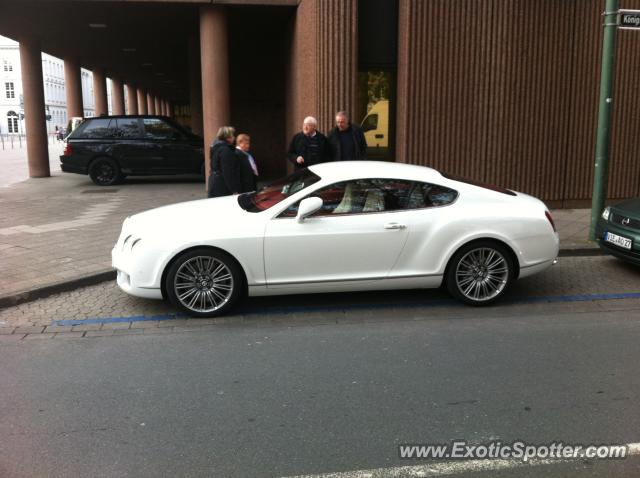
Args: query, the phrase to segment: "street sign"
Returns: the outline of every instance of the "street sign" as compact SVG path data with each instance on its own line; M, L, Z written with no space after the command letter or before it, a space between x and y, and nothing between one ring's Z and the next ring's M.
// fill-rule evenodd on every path
M618 27L621 29L640 29L640 10L618 10Z

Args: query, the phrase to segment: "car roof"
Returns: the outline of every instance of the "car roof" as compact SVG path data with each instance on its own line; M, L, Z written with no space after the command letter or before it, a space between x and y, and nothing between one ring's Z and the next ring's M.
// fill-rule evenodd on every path
M338 180L362 177L364 176L372 178L378 177L387 178L410 179L417 179L425 181L434 180L444 180L443 176L436 170L428 167L409 164L380 161L334 161L310 166L309 169L324 179Z

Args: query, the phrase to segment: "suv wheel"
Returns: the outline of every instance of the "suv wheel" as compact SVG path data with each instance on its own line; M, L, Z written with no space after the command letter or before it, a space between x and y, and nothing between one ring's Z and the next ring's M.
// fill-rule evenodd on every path
M108 186L116 184L122 180L123 176L117 163L113 160L109 158L98 158L92 162L89 171L89 176L95 184L102 186Z

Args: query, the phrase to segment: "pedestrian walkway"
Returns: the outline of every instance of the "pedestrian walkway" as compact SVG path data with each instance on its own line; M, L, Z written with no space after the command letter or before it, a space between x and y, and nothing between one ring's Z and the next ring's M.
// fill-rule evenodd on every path
M198 178L190 177L150 178L133 178L115 187L97 187L86 176L64 173L52 168L52 178L30 179L0 188L0 207L3 213L0 219L0 308L9 305L61 291L110 279L115 276L111 267L110 252L120 232L122 223L127 216L155 207L204 197L204 185ZM554 218L561 237L561 248L567 250L594 250L595 246L588 239L590 212L586 210L553 210Z

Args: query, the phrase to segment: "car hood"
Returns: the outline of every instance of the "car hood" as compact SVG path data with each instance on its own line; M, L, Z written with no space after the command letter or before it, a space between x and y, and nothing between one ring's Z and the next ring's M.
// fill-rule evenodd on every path
M630 199L614 205L613 208L624 213L629 216L635 217L636 218L640 218L640 198L633 198L635 199Z
M146 233L150 231L159 232L167 231L173 234L180 231L192 231L202 225L210 224L225 225L241 220L241 216L247 213L238 205L237 196L225 196L223 197L191 201L164 206L133 215L126 222L128 228L132 228L137 231Z

